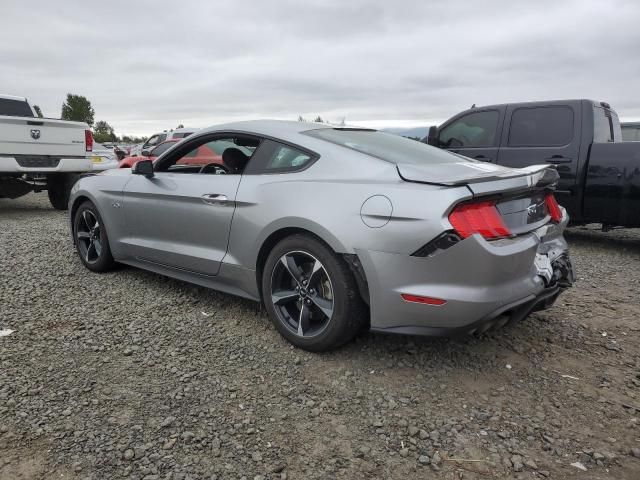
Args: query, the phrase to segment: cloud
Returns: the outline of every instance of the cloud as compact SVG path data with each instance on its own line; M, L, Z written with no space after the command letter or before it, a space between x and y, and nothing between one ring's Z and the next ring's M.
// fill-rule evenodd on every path
M637 47L640 43L640 4L634 1L565 1L514 2L493 0L484 2L403 0L394 2L368 1L275 0L267 2L187 0L182 2L140 1L82 2L73 0L62 2L34 0L27 3L12 0L3 6L3 27L0 31L0 84L4 93L26 96L49 116L58 116L67 92L88 96L95 108L96 118L110 122L118 133L148 134L178 125L205 126L230 120L263 117L296 119L299 114L371 124L426 124L445 119L474 103L479 105L513 101L586 97L610 102L623 118L640 118L640 98L637 87L640 65Z

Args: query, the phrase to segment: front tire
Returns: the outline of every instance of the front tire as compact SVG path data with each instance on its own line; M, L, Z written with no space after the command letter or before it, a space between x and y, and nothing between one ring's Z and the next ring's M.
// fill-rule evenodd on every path
M73 186L78 178L78 175L74 174L50 174L47 178L47 191L50 202L53 207L58 210L67 210L70 197L71 190Z
M286 238L277 244L269 254L262 275L262 289L265 306L272 321L277 329L290 343L304 350L319 352L336 348L352 340L360 330L366 318L366 307L359 294L355 278L344 261L322 242L311 236L297 234Z
M80 259L86 268L95 272L105 272L113 269L115 265L110 249L106 228L95 205L91 201L86 201L80 205L74 215L73 228L73 236L75 245Z

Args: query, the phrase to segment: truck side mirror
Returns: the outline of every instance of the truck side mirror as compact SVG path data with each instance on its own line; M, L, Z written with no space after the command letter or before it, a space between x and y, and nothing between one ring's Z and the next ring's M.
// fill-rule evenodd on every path
M151 151L149 150L143 150L141 153L142 156L146 156L147 157L151 156Z
M431 126L429 129L426 141L427 144L438 147L438 137L439 131L437 126Z
M144 175L145 177L150 178L154 176L153 169L153 162L150 160L142 160L135 163L132 168L132 174L140 175Z

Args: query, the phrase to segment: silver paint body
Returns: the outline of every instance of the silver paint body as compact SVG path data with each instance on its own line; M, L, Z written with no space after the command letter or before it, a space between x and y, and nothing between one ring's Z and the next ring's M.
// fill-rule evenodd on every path
M432 154L443 161L435 165L398 165L301 133L326 126L299 122L253 121L210 127L191 136L189 140L212 133L249 133L283 141L316 152L320 158L307 169L294 173L243 175L208 175L160 172L149 178L131 173L130 169L119 169L81 178L73 188L70 207L87 198L97 206L107 230L112 253L117 261L254 300L261 300L256 272L259 250L269 237L288 227L307 231L322 239L338 254L356 254L363 267L369 289L372 329L456 328L468 325L499 309L539 294L545 288L535 265L536 254L551 252L554 258L568 250L562 234L568 220L566 213L561 224L547 224L514 238L488 242L477 234L432 257L415 257L410 254L451 227L447 216L455 204L476 196L531 187L541 168L524 171L495 166L480 167L477 163L434 148ZM448 304L438 307L404 302L399 293L445 298ZM222 203L204 202L201 195L225 195L230 201ZM437 181L439 185L405 181L401 176L420 181ZM463 175L471 177L468 185L456 184Z

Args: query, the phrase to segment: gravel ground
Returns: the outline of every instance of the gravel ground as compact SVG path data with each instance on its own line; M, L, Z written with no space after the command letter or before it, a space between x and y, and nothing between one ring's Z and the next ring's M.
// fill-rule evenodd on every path
M280 337L257 304L130 268L103 275L91 274L77 259L68 236L66 214L50 209L43 193L12 201L0 200L0 327L16 332L0 339L0 479L195 479L521 478L640 479L640 308L640 233L625 229L604 234L591 229L573 229L568 236L579 281L550 311L535 314L520 324L480 338L452 340L366 334L339 351L315 355L294 349Z

